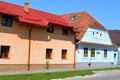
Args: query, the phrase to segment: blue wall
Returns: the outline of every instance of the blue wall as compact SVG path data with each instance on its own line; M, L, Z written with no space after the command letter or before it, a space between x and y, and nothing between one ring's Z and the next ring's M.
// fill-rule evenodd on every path
M76 58L76 62L113 62L114 64L114 49L111 47L96 45L91 45L83 44L79 44L81 45L77 45ZM84 57L84 47L88 48L88 57ZM95 48L95 57L91 57L91 48ZM107 57L104 57L104 49L105 49L109 50L107 52Z

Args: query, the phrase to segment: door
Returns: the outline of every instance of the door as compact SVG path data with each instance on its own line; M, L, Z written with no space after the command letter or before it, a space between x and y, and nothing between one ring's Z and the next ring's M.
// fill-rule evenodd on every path
M118 53L114 53L114 63L116 66L118 61L117 54Z
M118 63L120 66L120 51L118 54Z

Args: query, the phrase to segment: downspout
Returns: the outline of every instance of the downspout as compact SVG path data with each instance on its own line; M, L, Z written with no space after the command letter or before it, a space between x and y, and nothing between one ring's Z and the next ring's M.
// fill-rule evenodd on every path
M76 68L76 37L74 37L74 68Z
M28 72L30 69L30 61L31 49L31 33L33 28L30 28L29 31L29 37L28 50Z

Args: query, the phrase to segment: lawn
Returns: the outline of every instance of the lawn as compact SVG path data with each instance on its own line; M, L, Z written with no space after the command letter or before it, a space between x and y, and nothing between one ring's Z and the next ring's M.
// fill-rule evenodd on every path
M50 72L42 73L28 74L24 74L10 75L2 75L0 76L0 80L47 80L59 78L64 78L68 77L81 76L79 75L83 76L87 74L88 75L90 75L94 73L90 70L74 70L76 71L71 71L57 72Z
M0 75L0 80L47 80L61 78L71 77L78 76L90 75L94 74L93 71L104 70L120 70L120 67L115 67L117 68L104 68L98 69L84 70L77 70L71 71L57 72L52 72L40 73L28 74L24 74L10 75Z

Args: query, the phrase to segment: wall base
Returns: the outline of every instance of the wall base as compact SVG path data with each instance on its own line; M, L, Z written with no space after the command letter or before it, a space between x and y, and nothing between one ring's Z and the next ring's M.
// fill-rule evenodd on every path
M7 71L21 71L28 70L28 65L24 64L0 64L0 72ZM67 68L72 68L75 66L72 64L50 64L49 67L49 69L54 69ZM45 70L46 69L46 65L44 64L31 64L30 66L30 70Z
M90 68L88 67L96 68L100 68L111 67L116 66L112 63L110 62L91 62L93 63L86 62L77 62L76 64L76 68Z

